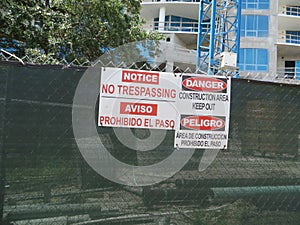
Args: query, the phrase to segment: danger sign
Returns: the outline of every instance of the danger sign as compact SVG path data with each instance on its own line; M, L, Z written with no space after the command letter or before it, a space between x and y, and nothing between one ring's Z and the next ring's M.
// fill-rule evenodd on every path
M185 90L193 91L212 92L218 92L223 91L227 89L227 82L223 80L225 79L223 78L201 77L183 76L182 85L183 86Z
M182 116L182 117L180 121L180 129L185 130L189 129L194 130L200 130L198 131L207 130L211 130L209 131L216 130L224 130L225 126L225 122L224 117L220 118L221 117L205 116Z
M181 89L178 94L177 104L177 108L180 113L180 121L176 128L174 147L185 148L214 149L227 148L229 125L230 101L230 97L231 79L218 76L209 77L196 75L195 76L186 75L182 76Z

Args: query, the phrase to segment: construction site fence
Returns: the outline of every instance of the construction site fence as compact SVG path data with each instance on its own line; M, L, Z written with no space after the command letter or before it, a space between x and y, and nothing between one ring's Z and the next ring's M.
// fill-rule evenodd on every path
M12 62L1 62L0 67L0 151L1 159L0 212L1 224L179 224L300 224L300 88L299 84L260 81L245 79L232 79L229 142L228 148L219 152L213 163L205 171L199 171L198 166L204 151L198 149L180 172L160 183L145 187L132 187L113 183L95 172L84 160L75 141L72 126L72 104L77 85L87 68L83 67L72 67L29 65ZM100 127L98 131L111 153L122 162L133 165L150 165L163 159L173 152L174 131L168 131L165 139L156 149L146 152L137 152L123 145L116 137L113 129ZM140 69L136 66L131 68Z

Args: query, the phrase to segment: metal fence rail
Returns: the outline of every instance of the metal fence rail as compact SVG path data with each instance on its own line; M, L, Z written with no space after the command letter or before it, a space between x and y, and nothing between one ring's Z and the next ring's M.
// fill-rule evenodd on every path
M162 183L146 187L129 187L115 184L100 176L90 168L82 157L75 142L72 127L72 106L75 90L80 79L87 68L83 67L46 65L40 66L25 63L21 64L4 61L0 64L1 170L1 190L0 207L3 220L1 224L172 224L298 224L300 217L300 148L299 144L300 124L299 84L267 82L245 79L233 79L229 144L228 149L220 152L214 162L205 171L199 171L198 166L203 154L203 150L196 150L193 156L181 171ZM116 137L113 130L109 128L102 128L97 131L103 142L115 157L126 163L136 165L148 165L160 161L174 151L173 144L174 131L168 131L166 138L156 149L148 152L137 152L123 145ZM147 69L145 65L132 64L130 68L159 70L159 67ZM142 131L136 131L136 135L143 135Z

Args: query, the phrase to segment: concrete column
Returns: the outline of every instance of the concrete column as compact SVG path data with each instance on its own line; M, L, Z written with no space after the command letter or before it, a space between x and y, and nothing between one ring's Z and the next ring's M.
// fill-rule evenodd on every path
M167 61L166 66L166 72L173 72L174 62L171 62Z
M159 14L159 21L158 25L159 25L158 29L159 31L163 31L164 30L165 20L166 8L164 7L160 7Z
M279 10L278 1L270 1L270 9L268 13L269 19L269 35L268 42L269 42L267 46L268 46L269 56L269 73L273 80L276 77L278 68L278 47L276 43L277 43L279 35L278 24L278 14ZM285 35L281 35L284 36L285 38Z

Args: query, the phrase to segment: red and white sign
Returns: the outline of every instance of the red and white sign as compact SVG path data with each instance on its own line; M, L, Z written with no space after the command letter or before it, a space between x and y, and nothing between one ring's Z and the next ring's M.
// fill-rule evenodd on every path
M178 94L177 105L177 109L180 113L180 121L176 128L174 146L181 148L218 149L226 149L227 147L229 127L230 97L231 79L218 76L183 75L182 78L181 89Z
M103 69L101 74L100 97L98 125L103 126L137 128L166 129L174 129L178 119L179 115L176 109L176 100L180 85L181 79L170 73L162 73L150 71L145 71L114 68L105 68L105 70Z
M122 70L122 82L136 83L155 84L159 84L159 73L157 72L139 71L129 70Z
M152 116L157 116L157 114L158 104L147 104L143 103L125 102L121 102L120 105L120 114L134 115L138 115L145 116L143 115Z
M217 92L225 90L227 87L227 83L220 79L209 77L187 77L185 76L182 82L182 84L186 89L194 91L211 92Z
M101 126L135 128L164 129L172 130L175 129L175 135L174 146L181 148L218 149L227 147L229 125L230 97L231 79L218 76L196 75L184 74L181 76L176 76L172 73L113 68L104 68L101 72L100 95L98 125Z
M225 123L224 119L218 117L208 116L189 116L182 118L180 121L181 129L187 128L188 129L205 131L220 130L225 128Z

